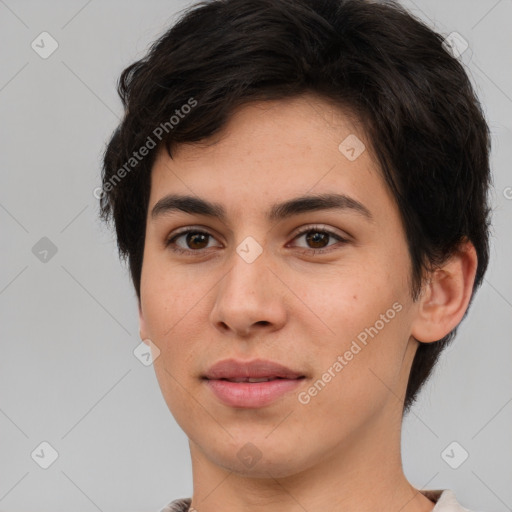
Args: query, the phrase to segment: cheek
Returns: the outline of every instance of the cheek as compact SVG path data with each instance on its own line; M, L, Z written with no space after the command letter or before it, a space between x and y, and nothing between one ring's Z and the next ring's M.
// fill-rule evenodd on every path
M382 265L373 267L369 265L363 268L350 267L350 271L333 273L330 279L316 280L304 279L298 290L298 294L317 316L308 311L307 315L300 317L296 315L309 345L304 347L308 357L316 361L315 366L320 380L318 384L318 404L326 406L331 402L350 404L378 404L389 391L385 385L394 386L400 372L402 358L408 339L407 331L409 319L406 309L408 304L408 288L403 284L403 276L384 272ZM331 391L323 392L324 386Z
M187 412L188 402L183 386L187 387L190 383L191 371L196 371L198 356L201 352L201 340L204 336L204 326L197 319L205 305L191 292L183 293L180 289L180 284L167 277L163 278L154 272L153 276L146 274L143 289L141 285L145 324L149 336L158 347L160 351L159 357L155 360L153 366L163 395L170 410Z
M387 403L398 404L397 400L405 337L404 321L400 316L404 309L399 312L392 308L382 310L388 322L387 323L378 316L363 314L357 319L345 317L338 322L337 335L332 337L330 341L324 339L324 346L316 346L316 355L308 351L308 356L316 360L316 373L305 393L298 397L300 405L312 424L311 428L327 438L339 436L341 432L349 433L356 430L362 425L368 422L370 417L376 417ZM330 417L332 421L325 421L324 417Z
M325 336L343 341L354 337L366 328L371 326L397 302L402 302L404 298L404 291L400 286L400 276L388 274L382 270L382 265L361 264L348 266L344 268L333 268L331 272L320 275L310 275L304 274L294 280L294 291L301 300L296 302L297 306L304 310L308 315L301 317L295 317L306 319L310 324L316 321L323 330ZM319 339L321 346L326 343Z
M183 267L178 267L171 265L166 261L165 254L157 256L148 254L144 261L141 282L141 296L144 307L144 317L147 328L156 339L172 339L185 323L189 327L194 325L190 320L200 308L202 299L209 288L207 283L200 279L197 275Z

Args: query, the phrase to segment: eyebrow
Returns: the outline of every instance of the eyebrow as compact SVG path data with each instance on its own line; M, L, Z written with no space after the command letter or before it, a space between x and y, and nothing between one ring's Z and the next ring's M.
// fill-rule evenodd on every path
M323 210L343 210L356 213L373 222L374 218L368 208L353 198L344 194L329 193L331 194L307 195L298 197L273 205L267 213L267 220L272 221L283 220L298 214ZM227 220L226 210L221 204L205 200L194 196L170 194L163 197L153 207L151 213L152 219L177 211L217 218L225 224Z

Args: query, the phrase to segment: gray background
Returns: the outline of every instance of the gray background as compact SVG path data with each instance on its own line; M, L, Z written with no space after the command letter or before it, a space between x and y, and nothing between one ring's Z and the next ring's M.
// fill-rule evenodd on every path
M45 1L0 0L1 65L0 70L0 249L2 257L0 268L0 511L156 511L171 500L192 494L191 475L187 438L174 421L163 400L152 367L143 365L132 353L139 343L136 301L126 269L119 264L112 234L97 220L98 205L92 191L100 184L100 160L103 146L121 116L121 106L114 87L121 70L144 53L148 46L190 2L170 1ZM418 488L452 488L463 505L483 512L512 510L512 342L512 288L510 222L512 215L512 133L511 0L404 0L404 5L444 35L457 30L470 45L460 58L467 67L485 109L493 135L492 164L495 178L492 259L485 281L452 346L446 352L412 412L405 419L403 431L403 458L406 475ZM60 46L45 60L30 47L43 30L49 32ZM37 447L46 440L59 454L48 470L38 465L50 452ZM451 454L452 464L467 451L469 456L456 470L448 465L445 449L455 440L458 444ZM47 237L58 251L53 255L48 244Z

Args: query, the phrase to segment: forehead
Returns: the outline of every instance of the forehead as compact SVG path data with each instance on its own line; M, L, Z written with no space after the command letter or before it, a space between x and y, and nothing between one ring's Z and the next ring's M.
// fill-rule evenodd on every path
M339 152L339 144L349 136L357 138L366 149L370 150L370 142L367 138L361 122L352 112L316 95L308 94L276 100L252 101L238 106L230 113L226 122L218 132L198 142L175 144L172 153L174 159L179 159L183 161L196 159L199 148L204 158L223 154L228 150L242 152L253 157L269 155L289 158L287 151L292 150L295 155L300 155L320 146L334 148Z
M197 143L183 143L173 147L171 159L165 147L161 148L154 163L151 179L150 209L166 194L176 193L216 198L220 203L224 203L229 214L230 205L240 213L268 207L279 199L283 200L311 193L320 194L337 193L346 195L363 204L373 204L378 209L392 206L393 200L388 191L377 163L371 152L370 142L355 118L328 102L315 96L306 95L282 100L253 102L237 108L219 132Z

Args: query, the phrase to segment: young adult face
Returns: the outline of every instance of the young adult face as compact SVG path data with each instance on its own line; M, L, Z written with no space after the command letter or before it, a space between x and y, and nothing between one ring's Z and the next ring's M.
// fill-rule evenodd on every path
M164 149L158 155L153 168L141 282L140 333L161 351L154 364L161 391L173 416L189 438L194 462L244 475L282 478L326 465L355 470L363 464L386 469L386 464L399 464L399 435L403 400L417 340L430 341L452 325L447 321L434 333L421 316L420 302L412 302L410 287L411 265L404 232L395 200L385 185L364 133L341 111L313 95L284 100L249 104L237 110L221 133L206 144L181 144L170 159ZM244 362L262 359L277 362L305 377L292 382L288 391L271 401L253 399L223 401L204 377L212 365L227 358ZM268 219L268 214L275 205L301 197L334 194L346 196L345 207L309 211ZM185 211L160 209L160 214L152 216L154 206L169 194L192 197L223 206L225 219ZM185 228L197 234L175 238ZM262 386L248 383L229 386Z

